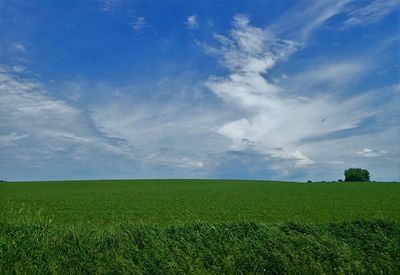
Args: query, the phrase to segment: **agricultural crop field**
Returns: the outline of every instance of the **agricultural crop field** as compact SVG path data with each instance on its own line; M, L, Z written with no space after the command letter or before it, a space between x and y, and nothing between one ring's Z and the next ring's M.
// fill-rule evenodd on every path
M16 182L0 183L0 273L145 273L149 274L182 273L268 273L272 274L293 273L400 273L400 183L307 183L227 180L110 180L103 181Z
M74 223L112 224L118 222L131 222L137 224L181 224L252 221L252 222L275 223L290 221L320 223L359 219L373 219L380 218L400 221L400 184L394 183L306 183L255 181L219 180L112 180L108 181L71 181L49 182L17 182L0 184L0 214L12 213L13 218L27 220L36 216L50 217L56 224Z

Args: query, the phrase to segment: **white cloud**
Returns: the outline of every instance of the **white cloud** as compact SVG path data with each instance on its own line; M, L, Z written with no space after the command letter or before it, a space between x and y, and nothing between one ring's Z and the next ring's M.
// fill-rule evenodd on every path
M20 65L16 65L10 66L2 64L0 64L0 73L19 73L25 71L25 67Z
M20 65L15 65L11 67L12 71L18 73L25 71L25 67Z
M380 156L386 154L387 154L387 152L383 150L375 150L367 148L365 148L361 151L360 151L356 153L365 157L375 157Z
M28 51L27 50L25 46L21 43L15 43L11 45L11 50L20 52L24 53Z
M16 132L13 132L11 133L3 135L0 135L0 147L4 147L13 146L17 144L16 142L27 137L29 137L29 135L25 134L20 134Z
M306 145L309 140L331 135L337 132L349 130L355 128L364 120L372 116L375 112L366 108L369 98L365 96L349 98L345 101L336 99L333 95L298 97L298 92L288 93L283 87L268 81L265 77L277 62L284 61L291 53L297 49L295 42L279 39L270 32L251 26L247 17L241 15L234 18L233 27L228 36L216 35L216 39L220 44L219 48L205 46L206 52L217 57L223 66L229 69L229 75L224 77L212 77L206 82L206 86L215 94L243 114L241 118L225 123L216 131L231 140L232 150L246 150L251 143L251 148L263 154L268 158L279 158L283 162L273 165L278 169L284 170L284 166L298 168L316 164L317 149L310 150ZM308 72L302 77L311 79L315 82L338 81L347 81L350 72L358 73L362 70L357 63L341 63L320 72Z
M346 6L352 0L328 0L324 1L312 1L309 5L305 5L304 2L299 2L293 6L293 8L287 12L270 27L272 31L282 37L288 37L297 41L303 45L305 44L312 33L318 29L331 18L343 12Z
M297 41L304 46L312 34L319 29L324 24L337 15L346 14L347 18L343 23L345 27L350 27L373 24L378 22L397 8L400 2L397 0L374 0L367 5L357 8L353 7L358 5L368 3L368 1L340 0L328 0L324 1L311 1L309 5L305 5L304 2L298 2L270 27L273 32L281 37L285 37Z
M204 106L200 108L179 99L171 99L167 101L150 101L142 102L124 97L112 99L112 103L95 107L91 111L91 117L97 128L109 137L121 139L133 148L133 157L144 165L150 168L158 165L167 166L171 169L201 169L206 166L207 154L213 152L220 152L228 148L222 138L214 133L214 125L222 123L224 115L221 111Z
M148 25L146 22L144 17L136 17L135 21L132 23L132 27L135 32L139 32L145 28L149 26Z
M161 153L154 153L147 155L146 156L143 160L147 165L152 166L165 166L174 169L202 169L205 165L203 161L197 160L191 157L183 155L177 155L165 154L165 152Z
M102 154L117 156L124 156L124 150L106 139L97 135L86 118L84 112L62 100L53 97L38 80L21 77L18 73L2 70L0 74L0 115L1 119L0 140L2 157L8 157L7 165L19 159L31 162L31 167L44 162L50 165L55 160L59 160L62 153L64 159L81 159L92 163L96 157Z
M317 65L313 64L311 68L304 67L301 71L297 71L295 75L287 76L286 79L282 79L278 81L283 90L292 93L309 96L315 93L320 95L340 91L344 92L355 83L372 71L373 67L368 60L353 57L341 60L334 60Z
M298 76L301 82L317 84L323 83L346 84L364 74L368 71L368 63L356 60L348 60L341 62L340 60L336 60L333 64L325 64L316 68L306 72Z
M399 7L400 2L397 0L373 0L370 4L360 8L353 10L351 10L347 13L348 17L344 22L345 27L362 26L373 24L378 22L382 20L386 16L392 12Z
M283 158L291 159L295 160L295 164L299 167L307 166L314 163L315 162L310 159L305 154L298 150L296 150L292 152L287 156Z
M101 3L99 4L101 5L100 9L105 12L109 12L112 13L117 11L121 9L122 4L123 0L100 0Z
M350 0L343 0L339 1L335 0L336 1L317 1L312 5L310 5L307 11L309 13L306 18L313 18L313 20L308 21L303 27L301 31L302 35L301 39L304 40L328 20L342 11L344 7Z
M336 166L341 166L346 163L344 161L332 160L328 160L323 162L329 165Z
M243 72L254 73L253 77L257 77L259 73L261 73L271 68L279 60L283 60L291 53L296 50L296 44L292 41L279 39L271 32L262 30L254 27L249 24L249 19L243 15L235 15L233 23L233 28L228 36L218 35L214 35L215 39L220 43L220 48L208 46L204 46L205 51L209 54L218 57L222 65L232 71L237 72ZM260 79L259 80L265 84L269 84Z
M90 112L72 105L48 92L40 81L24 77L20 74L13 72L11 67L2 65L0 69L0 114L2 118L0 130L0 165L5 171L17 170L24 162L24 168L31 171L64 164L65 168L61 171L71 171L84 167L85 171L94 171L100 167L114 167L108 176L145 177L206 177L210 171L210 163L209 154L217 154L229 149L226 140L214 131L215 125L223 123L230 114L215 107L204 107L199 101L202 96L195 97L196 91L192 84L185 86L180 80L178 85L161 82L162 87L156 86L148 89L164 90L170 89L168 101L148 98L144 101L131 97L139 88L125 87L119 95L111 92L112 88L103 92L110 97L105 104L94 104ZM187 102L183 97L189 95L189 90L192 101ZM171 90L176 97L171 98ZM187 91L185 96L180 90ZM50 173L44 175L47 179ZM63 177L57 174L56 178Z
M194 29L199 28L198 22L197 20L197 16L195 15L190 15L192 16L188 16L185 23L188 29Z

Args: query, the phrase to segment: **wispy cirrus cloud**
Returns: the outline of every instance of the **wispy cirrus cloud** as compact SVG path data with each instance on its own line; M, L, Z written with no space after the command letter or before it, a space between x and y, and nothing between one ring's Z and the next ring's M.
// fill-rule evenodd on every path
M296 41L301 44L305 44L310 36L331 18L341 13L345 10L347 4L351 2L351 0L329 0L327 1L314 1L308 2L308 5L303 2L299 2L283 16L271 25L270 28L273 32L280 36Z
M175 93L175 97L170 97L168 101L157 99L140 100L131 96L133 91L137 91L138 87L127 87L119 94L115 95L109 90L104 93L111 97L103 104L97 103L88 111L54 96L39 79L26 77L23 73L17 72L11 66L1 65L0 70L0 115L2 119L0 130L0 166L10 172L24 164L25 170L39 179L54 178L51 174L43 171L57 165L65 165L57 168L58 178L66 177L70 178L69 174L83 166L88 176L99 173L100 166L105 171L117 163L121 163L118 169L112 168L116 177L196 177L208 177L212 164L209 159L209 154L218 154L228 149L226 141L214 132L214 125L224 122L229 113L212 106L205 108L191 101L187 101L181 96L187 96L188 87L179 82L182 93ZM175 84L168 88L169 83L164 83L159 89L172 89L177 92ZM190 94L192 98L194 91L194 87L191 83ZM22 174L17 178L24 179Z
M348 18L343 23L345 27L364 26L376 23L383 19L386 16L392 12L400 6L400 2L397 0L372 0L369 4L350 11L347 14ZM365 3L364 1L360 3Z
M275 80L282 88L284 90L293 93L293 92L300 96L311 96L314 94L324 94L328 95L334 93L343 93L347 91L347 87L351 87L366 75L373 70L373 66L370 61L362 58L350 57L342 60L326 60L320 64L314 64L310 67L305 66L302 70L298 71L291 75L287 75L283 78Z
M2 167L11 167L16 170L22 163L25 170L31 172L40 178L48 177L43 170L62 160L66 168L81 162L88 166L96 164L97 159L101 158L124 157L124 151L122 146L116 146L115 142L100 136L92 126L85 113L80 109L71 105L65 101L54 97L39 80L21 75L10 67L3 65L0 71L0 116L2 117L0 131L0 140L1 154L0 163Z

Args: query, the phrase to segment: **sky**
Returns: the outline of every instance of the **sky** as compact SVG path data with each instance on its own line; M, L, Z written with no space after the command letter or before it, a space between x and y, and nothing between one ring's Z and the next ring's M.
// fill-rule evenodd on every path
M225 0L185 1L72 0L64 1L42 0L0 0L0 179L13 180L144 178L207 178L312 181L341 179L346 168L355 167L368 169L373 181L400 181L400 43L400 0L260 1Z

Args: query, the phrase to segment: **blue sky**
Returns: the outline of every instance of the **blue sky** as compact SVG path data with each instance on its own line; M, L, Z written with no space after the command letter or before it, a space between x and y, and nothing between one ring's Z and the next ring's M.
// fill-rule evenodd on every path
M75 1L0 0L0 178L10 180L133 178L233 178L291 180L335 180L343 177L343 171L351 166L369 169L373 180L400 180L400 169L399 0L350 1L172 1L84 0Z

